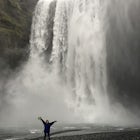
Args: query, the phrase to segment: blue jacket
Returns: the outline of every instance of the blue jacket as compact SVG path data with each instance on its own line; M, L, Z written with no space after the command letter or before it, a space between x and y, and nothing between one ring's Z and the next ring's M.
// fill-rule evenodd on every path
M47 123L42 119L40 120L43 122L44 126L44 132L46 133L50 133L50 127L57 121L50 122L52 123Z

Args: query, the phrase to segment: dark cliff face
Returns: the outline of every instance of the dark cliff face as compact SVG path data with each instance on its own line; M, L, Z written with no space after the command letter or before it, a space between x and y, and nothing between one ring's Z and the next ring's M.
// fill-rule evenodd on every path
M0 67L1 65L0 69L4 69L5 66L11 68L9 69L13 69L17 67L28 58L29 50L29 44L30 32L32 17L35 5L36 5L37 1L38 0L0 0Z
M140 105L139 101L140 99L140 46L140 15L139 17L140 9L140 2L139 0L133 1L134 0L123 1L119 0L116 0L112 1L109 7L108 14L108 24L107 26L109 27L107 33L107 50L108 54L107 56L108 70L108 74L109 88L112 87L110 90L112 90L110 94L114 93L114 99L118 98L118 100L122 102L125 106L136 105Z

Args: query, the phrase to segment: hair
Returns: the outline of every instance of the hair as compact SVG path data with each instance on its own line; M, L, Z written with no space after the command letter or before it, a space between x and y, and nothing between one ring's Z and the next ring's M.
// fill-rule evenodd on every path
M49 120L46 120L46 123L49 123Z

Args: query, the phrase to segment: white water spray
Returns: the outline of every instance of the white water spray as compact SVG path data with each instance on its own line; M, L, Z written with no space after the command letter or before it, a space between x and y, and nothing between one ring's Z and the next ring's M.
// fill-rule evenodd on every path
M69 36L69 45L67 63L67 67L68 75L67 73L68 81L74 82L73 86L75 94L75 99L79 109L83 115L88 113L92 115L88 115L88 120L92 120L92 121L102 112L103 114L103 105L108 111L109 104L107 94L107 87L106 64L106 53L105 34L103 28L103 12L101 3L97 0L91 1L75 1L74 9L72 15L72 17L70 21Z
M15 112L21 112L18 118L26 120L30 120L34 117L40 115L47 116L53 119L57 118L62 121L68 122L69 121L74 122L78 120L75 118L74 111L77 116L79 121L85 122L115 124L119 125L134 124L139 120L133 115L124 109L120 104L113 106L110 105L107 88L107 77L106 58L107 54L106 49L105 22L106 2L103 0L58 0L56 3L52 0L40 0L37 4L33 20L32 27L30 44L31 50L30 58L22 71L14 81L15 85L13 87L13 81L9 82L10 91L7 92L14 97L13 103L15 106ZM49 10L53 1L56 5L54 19L52 30L48 28L50 14ZM50 46L52 51L48 54L50 55L49 62L45 61L45 50L46 52ZM51 39L52 43L49 47L46 41L50 33L54 34ZM16 105L20 103L20 107ZM28 114L32 113L32 115Z

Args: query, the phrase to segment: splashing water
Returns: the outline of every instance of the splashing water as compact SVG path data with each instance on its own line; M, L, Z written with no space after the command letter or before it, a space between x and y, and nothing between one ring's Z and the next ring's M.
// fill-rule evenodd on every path
M31 48L30 58L22 71L14 81L15 85L13 87L13 80L9 82L10 91L8 91L10 97L14 95L13 103L15 106L15 112L20 112L17 118L30 120L34 117L40 115L47 116L53 119L57 118L58 119L65 122L69 121L73 122L78 120L83 122L102 123L115 124L119 125L134 124L139 120L122 106L120 104L113 106L110 103L107 88L107 75L106 60L107 52L106 54L105 18L108 1L102 0L60 0L56 1L50 0L40 0L36 7L33 19L30 44ZM28 114L32 112L32 116Z
M85 110L88 114L92 112L93 112L95 108L99 108L95 111L98 115L98 110L100 113L103 103L105 108L107 108L108 104L107 89L106 68L106 50L104 33L101 13L101 9L102 7L99 1L95 0L97 1L87 1L87 3L84 2L86 1L75 1L72 17L70 22L69 41L68 57L67 61L68 71L67 78L68 76L68 81L74 82L74 85L73 85L76 98L76 102L78 105L80 110L84 109L84 113L85 115ZM93 115L91 117L93 120Z

